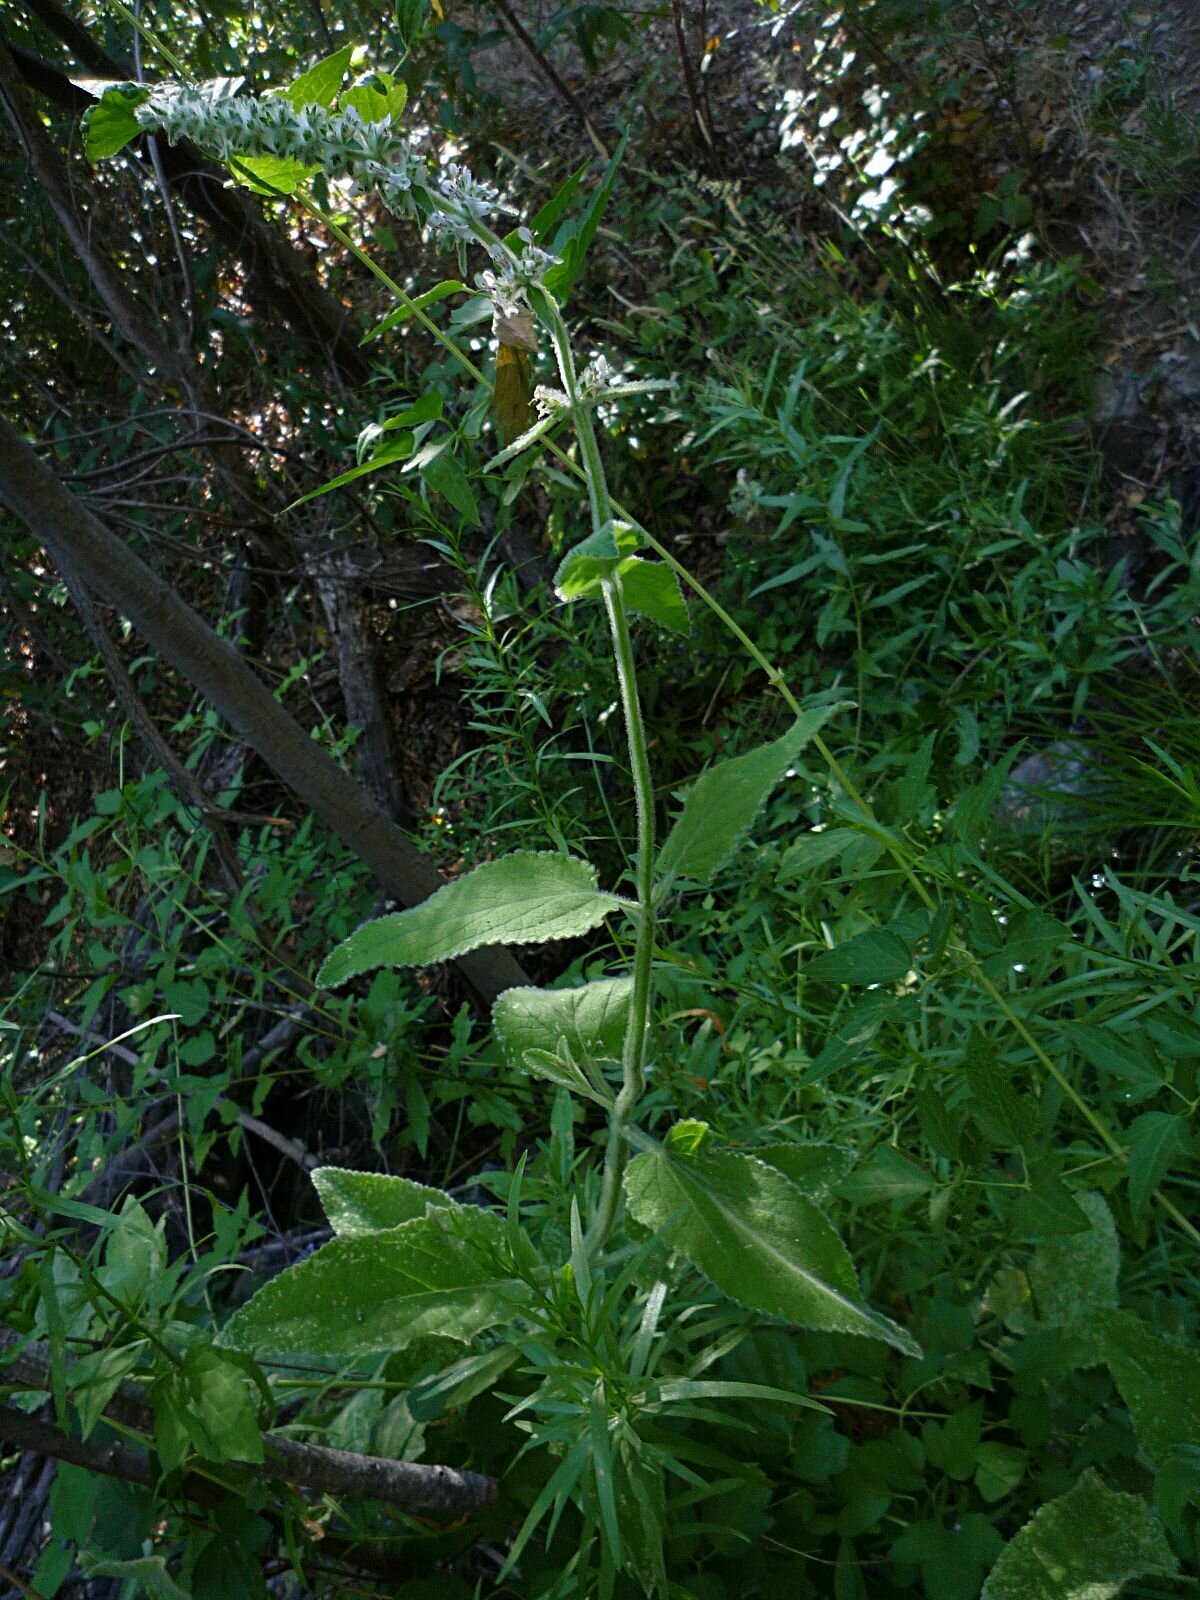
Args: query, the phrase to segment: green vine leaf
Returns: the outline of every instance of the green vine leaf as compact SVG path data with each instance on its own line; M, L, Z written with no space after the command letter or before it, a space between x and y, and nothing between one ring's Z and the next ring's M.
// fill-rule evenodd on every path
M319 167L301 162L293 158L270 155L240 155L226 163L228 172L240 183L254 192L269 196L290 195L319 171Z
M1091 1468L1068 1493L1042 1507L1004 1549L984 1586L980 1600L1111 1600L1128 1581L1141 1577L1175 1575L1179 1567L1159 1523L1141 1497L1110 1490Z
M691 621L678 578L664 562L651 562L634 555L622 563L618 570L623 596L628 609L649 619L665 629L686 636L691 632Z
M1108 1365L1123 1401L1129 1410L1137 1438L1149 1457L1161 1468L1179 1449L1200 1448L1200 1348L1195 1343L1167 1338L1129 1314L1107 1309L1097 1316L1100 1356Z
M729 858L770 794L809 741L846 703L819 707L802 714L783 737L740 757L718 764L701 775L689 789L681 812L664 843L658 858L658 893L665 893L674 881L684 879L706 885Z
M617 897L598 890L596 870L584 860L548 852L518 852L483 865L442 888L416 907L366 923L333 951L318 972L317 986L331 988L378 966L422 966L453 959L480 946L507 943L519 944L542 943L587 933L623 904Z
M554 588L560 599L567 602L593 595L599 595L602 582L613 575L640 545L640 537L630 524L620 521L613 521L577 544L564 557L555 573Z
M353 87L341 94L341 107L357 110L364 122L397 121L407 104L408 90L406 83L386 71L374 70L361 77Z
M1159 1183L1165 1178L1176 1159L1187 1155L1191 1147L1192 1135L1189 1118L1151 1109L1137 1117L1125 1132L1129 1144L1128 1175L1128 1190L1131 1209L1136 1221L1148 1205Z
M811 1329L857 1335L885 1341L908 1354L920 1355L919 1347L904 1329L860 1303L858 1277L842 1242L822 1212L777 1169L749 1155L709 1151L705 1124L681 1123L659 1150L636 1156L625 1173L625 1192L631 1215L645 1227L657 1231L732 1300Z
M282 92L294 107L298 110L310 105L318 105L328 110L339 90L347 72L356 47L351 43L322 58Z
M110 84L103 89L100 100L84 114L85 150L89 160L97 162L115 155L143 131L135 115L135 108L150 98L149 88L132 83ZM95 88L93 80L75 80L90 90Z
M419 1338L435 1335L465 1342L489 1326L510 1318L529 1291L495 1264L504 1240L504 1223L493 1214L469 1207L447 1207L378 1234L336 1237L311 1256L268 1282L224 1327L219 1343L237 1350L320 1356L341 1360L402 1349Z

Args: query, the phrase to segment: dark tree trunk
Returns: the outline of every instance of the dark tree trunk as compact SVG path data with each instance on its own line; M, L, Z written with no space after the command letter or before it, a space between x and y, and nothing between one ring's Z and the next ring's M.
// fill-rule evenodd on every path
M407 906L420 902L442 885L438 871L282 707L237 651L178 596L172 588L63 487L56 476L12 425L0 418L0 493L9 509L23 519L61 569L74 571L92 590L126 615L160 654L194 685L258 755L373 872L385 891ZM456 963L477 999L486 1004L505 988L528 981L512 954L502 947L471 952Z

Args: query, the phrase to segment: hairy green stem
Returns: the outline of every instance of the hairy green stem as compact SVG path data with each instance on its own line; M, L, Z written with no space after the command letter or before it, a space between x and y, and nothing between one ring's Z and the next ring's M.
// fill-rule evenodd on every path
M609 1138L599 1205L586 1243L592 1256L602 1249L616 1217L626 1153L625 1135L645 1088L645 1054L652 985L656 916L654 889L655 828L653 790L645 728L641 710L631 636L618 574L604 586L628 738L637 820L637 855L636 868L637 908L633 987L622 1058L622 1085L610 1119Z
M627 1153L626 1130L630 1127L645 1087L645 1055L652 986L654 942L657 919L653 893L655 837L654 793L631 634L619 573L614 572L603 586L627 736L636 815L637 847L635 876L637 899L633 987L622 1055L622 1085L611 1115L600 1200L585 1242L589 1256L595 1257L603 1248L619 1211L622 1176ZM594 532L601 532L611 525L614 510L587 399L580 396L568 331L558 308L551 305L551 334L560 377L569 402L587 484Z
M580 397L569 335L561 313L554 306L551 335L561 380L569 401L573 423L580 448L583 474L586 480L594 532L602 532L612 521L613 509L598 443L588 404Z
M394 295L401 306L413 316L474 379L490 392L493 386L480 369L451 337L447 335L386 271L364 250L351 237L332 217L301 191L293 196L310 216L317 220L380 282Z

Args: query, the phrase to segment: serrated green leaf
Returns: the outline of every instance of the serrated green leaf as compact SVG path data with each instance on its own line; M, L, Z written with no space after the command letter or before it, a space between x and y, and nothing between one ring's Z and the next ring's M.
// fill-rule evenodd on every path
M904 978L912 967L912 952L907 943L895 933L886 929L873 929L854 936L831 948L819 952L807 961L803 969L805 977L812 980L860 985L894 983Z
M1024 1477L1028 1461L1027 1453L1022 1449L1000 1443L984 1442L978 1448L978 1462L974 1482L982 1497L989 1504L997 1502L1012 1492Z
M137 1365L145 1350L145 1341L140 1340L131 1345L102 1349L80 1358L69 1369L69 1384L79 1414L82 1438L87 1439L121 1382Z
M493 1006L493 1025L508 1058L518 1064L524 1051L532 1048L554 1053L564 1039L573 1056L597 1060L621 1058L633 980L623 977L595 980L577 987L557 989L515 988L502 993Z
M1011 1216L1014 1228L1021 1238L1035 1240L1051 1239L1063 1236L1077 1237L1090 1231L1090 1219L1077 1203L1074 1195L1058 1176L1054 1162L1029 1158L1026 1164L1030 1187L1019 1196Z
M227 161L227 168L238 181L255 192L266 195L290 195L303 183L316 174L320 167L287 157L241 155Z
M600 592L600 587L640 545L640 537L629 523L614 521L581 541L564 556L554 576L554 588L560 599L569 602Z
M1138 1440L1152 1460L1161 1467L1174 1452L1187 1447L1200 1447L1200 1348L1195 1343L1166 1338L1129 1313L1107 1310L1097 1314L1099 1350L1130 1413Z
M953 1412L942 1424L927 1421L922 1428L922 1439L928 1461L955 1481L964 1481L971 1477L977 1466L984 1407L980 1401Z
M603 980L564 990L514 989L501 994L493 1010L494 1027L507 1056L518 1067L602 1105L611 1106L613 1096L595 1064L621 1057L632 983L628 978Z
M342 93L341 107L355 109L365 122L396 121L404 110L408 96L407 84L390 73L375 69L363 77L350 89Z
M1130 1147L1127 1169L1130 1205L1135 1219L1140 1217L1161 1180L1166 1176L1175 1160L1190 1150L1192 1136L1188 1118L1160 1111L1149 1111L1136 1118L1125 1133Z
M136 107L150 98L150 89L132 82L107 86L98 102L84 113L85 149L88 160L96 162L113 156L143 132L134 113Z
M779 864L777 876L780 883L814 875L824 866L840 857L846 850L863 840L864 835L851 828L824 828L802 834L785 852Z
M455 1203L443 1191L397 1176L324 1167L313 1171L311 1176L327 1218L335 1233L344 1237L355 1237L382 1231L427 1214L428 1207L448 1207Z
M327 110L337 95L351 62L355 47L351 44L343 47L320 60L281 92L297 110L310 105L318 105Z
M628 609L675 633L687 636L691 630L691 621L678 578L664 562L651 562L633 555L617 568L623 596Z
M1030 1522L1008 1543L984 1585L981 1600L1111 1600L1127 1582L1140 1577L1175 1575L1179 1566L1156 1519L1142 1498L1108 1489L1094 1470L1088 1469L1071 1491L1042 1507Z
M616 897L599 891L595 869L583 859L546 852L517 852L484 865L443 887L418 906L366 923L331 953L317 976L318 987L334 987L361 973L383 966L423 966L453 959L477 947L492 944L542 943L587 933L622 904Z
M466 1207L453 1207L369 1236L335 1238L309 1257L268 1282L226 1325L219 1342L236 1349L329 1357L340 1360L402 1349L413 1341L431 1334L466 1342L483 1329L510 1318L529 1290L493 1264L495 1253L503 1244L504 1224L492 1214Z
M687 879L707 885L719 867L731 856L743 834L750 828L764 803L806 744L842 706L833 704L804 713L784 736L743 756L718 764L701 775L689 789L682 809L661 849L656 866L660 894L676 879Z
M1125 1085L1125 1093L1130 1101L1142 1100L1156 1093L1163 1087L1164 1079L1155 1062L1149 1041L1135 1032L1128 1039L1112 1029L1089 1023L1071 1021L1060 1025L1060 1031L1067 1041L1105 1078L1115 1079Z
M670 1141L657 1151L636 1156L626 1171L625 1189L630 1212L643 1226L655 1230L731 1298L753 1308L820 1331L849 1333L886 1341L910 1354L919 1349L905 1330L858 1302L859 1284L847 1251L827 1219L780 1171L749 1155L710 1151L703 1140Z
M848 1148L828 1143L796 1142L756 1148L752 1153L755 1157L780 1171L812 1200L819 1203L825 1200L840 1181L848 1175L854 1162L854 1153Z
M155 1447L164 1472L174 1471L183 1461L191 1444L187 1398L182 1378L178 1373L173 1372L152 1384L149 1393L154 1425Z
M1036 1127L1036 1109L1029 1099L1018 1094L1010 1069L989 1041L977 1034L968 1045L965 1073L970 1092L970 1114L984 1136L1004 1149L1019 1149L1030 1140Z
M183 1379L188 1393L192 1440L198 1451L210 1460L262 1462L264 1452L256 1398L240 1368L219 1351L210 1347L192 1347L184 1358Z
M1109 1206L1102 1195L1087 1191L1074 1195L1074 1201L1088 1219L1089 1232L1074 1234L1063 1240L1049 1239L1039 1244L1029 1265L1028 1274L1040 1322L1068 1331L1071 1351L1078 1356L1078 1365L1090 1365L1102 1359L1095 1341L1095 1313L1117 1306L1120 1263L1119 1239Z
M910 1202L927 1195L935 1183L931 1175L893 1146L885 1144L877 1147L857 1169L838 1186L839 1197L860 1204L887 1202Z

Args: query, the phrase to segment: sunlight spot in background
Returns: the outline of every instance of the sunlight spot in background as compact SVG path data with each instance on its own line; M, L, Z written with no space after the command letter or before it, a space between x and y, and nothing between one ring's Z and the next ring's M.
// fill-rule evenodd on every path
M804 87L784 89L776 107L781 152L804 151L812 168L811 180L817 188L826 187L837 173L837 204L845 209L849 221L856 227L880 226L889 232L917 234L933 220L929 207L905 200L902 181L892 171L910 160L928 138L920 127L924 111L900 112L891 108L892 93L877 82L871 83L858 95L858 114L846 99L846 75L858 59L842 26L842 11L828 13L810 47L804 71Z

